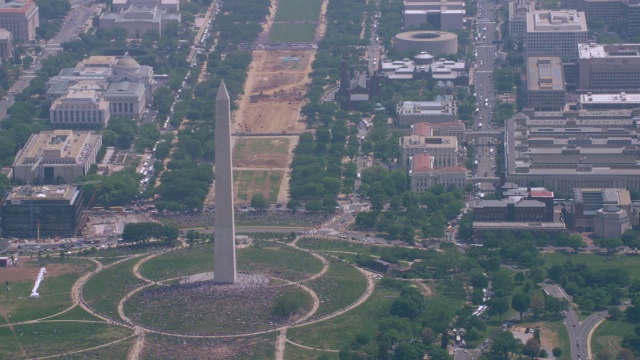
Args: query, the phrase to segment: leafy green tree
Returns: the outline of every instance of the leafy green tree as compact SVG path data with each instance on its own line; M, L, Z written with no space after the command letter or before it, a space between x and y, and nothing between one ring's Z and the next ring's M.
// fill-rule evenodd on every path
M509 303L507 298L503 297L495 297L486 301L486 303L489 308L490 313L499 315L500 322L503 316L509 309Z
M560 299L555 297L549 296L548 295L545 299L545 310L557 316L563 311L567 310L569 308L569 304L567 300L565 299Z
M522 346L520 341L514 337L512 333L508 331L503 331L498 334L494 339L491 348L490 352L497 356L501 359L508 360L511 353L520 353Z
M523 313L528 309L531 301L531 298L529 294L522 292L518 292L512 297L511 306L514 310L518 311L520 315L520 319L522 320Z
M255 208L257 210L264 210L268 208L269 206L268 200L265 198L263 194L259 193L252 195L251 203L251 207Z
M562 349L559 347L554 347L552 351L553 355L556 359L557 360L562 354Z
M526 356L530 356L532 360L536 358L539 354L541 349L541 346L540 341L534 338L529 338L531 339L528 339L524 346L522 350L522 354Z

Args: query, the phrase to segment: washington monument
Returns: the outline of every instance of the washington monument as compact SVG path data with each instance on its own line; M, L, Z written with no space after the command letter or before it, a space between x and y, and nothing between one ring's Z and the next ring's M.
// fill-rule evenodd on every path
M214 283L234 283L236 279L235 233L234 216L231 135L230 127L231 119L230 98L223 80L218 90L216 98L215 117L215 228L214 255Z

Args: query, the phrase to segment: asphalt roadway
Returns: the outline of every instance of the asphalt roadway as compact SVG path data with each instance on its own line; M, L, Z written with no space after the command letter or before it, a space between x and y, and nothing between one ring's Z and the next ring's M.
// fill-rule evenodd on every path
M573 307L566 311L565 320L565 324L569 336L571 351L571 360L584 360L588 359L589 346L588 339L589 334L594 327L606 314L606 312L597 312L591 315L582 321L580 321L578 316ZM557 285L553 284L543 283L542 286L547 295L571 301L562 289Z
M487 0L478 0L478 14L474 36L476 60L474 75L474 80L478 111L474 116L473 130L489 130L493 128L493 113L496 97L493 82L493 75L497 50L496 45L491 43L496 37L496 27L494 5ZM493 142L491 138L477 138L474 144L477 163L475 177L495 177L495 149L491 150L489 144ZM480 191L494 191L493 183L480 183Z

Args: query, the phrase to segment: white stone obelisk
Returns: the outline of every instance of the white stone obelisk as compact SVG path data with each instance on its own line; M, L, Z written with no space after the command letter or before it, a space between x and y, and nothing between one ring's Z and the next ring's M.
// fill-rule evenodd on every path
M216 95L215 120L215 230L214 253L214 283L235 283L237 274L236 270L235 237L233 191L232 155L231 142L231 121L230 98L223 80Z

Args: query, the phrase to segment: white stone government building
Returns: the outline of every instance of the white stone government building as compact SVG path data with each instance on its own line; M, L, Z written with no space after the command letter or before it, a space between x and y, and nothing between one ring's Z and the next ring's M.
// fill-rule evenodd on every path
M181 16L179 10L179 0L113 0L111 10L109 13L102 14L99 19L99 27L104 29L123 28L127 31L128 38L141 38L147 31L156 31L161 35L163 30L169 23L181 23Z
M25 145L18 153L12 166L13 170L13 179L24 183L37 184L70 183L75 179L87 175L91 165L96 163L96 156L102 144L102 135L88 131L54 130L31 135Z
M153 69L148 66L140 65L133 59L127 56L120 57L110 56L93 56L82 61L74 68L62 69L57 76L50 78L47 84L47 95L50 105L50 120L53 128L78 129L101 129L106 127L111 116L117 116L135 119L142 117L144 113L147 101L151 99L155 82L153 78Z

